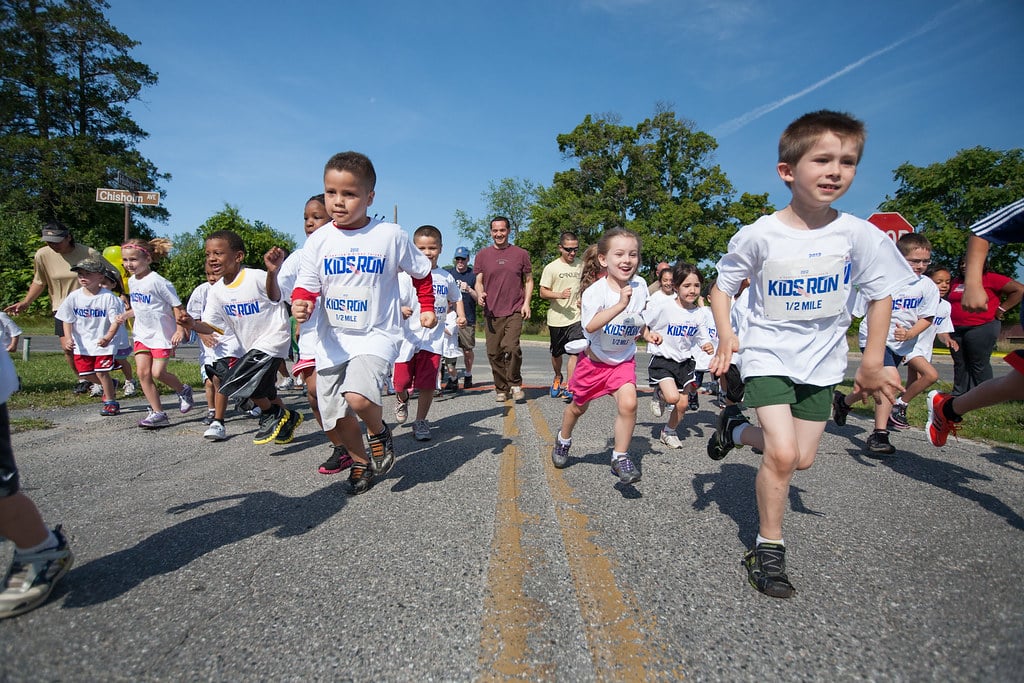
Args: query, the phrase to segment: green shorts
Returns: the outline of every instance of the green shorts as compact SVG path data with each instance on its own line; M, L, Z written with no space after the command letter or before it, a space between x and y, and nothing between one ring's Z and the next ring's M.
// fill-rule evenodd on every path
M745 393L744 402L746 406L753 408L775 405L790 405L792 415L797 418L809 421L825 422L830 419L834 385L825 387L803 384L797 384L787 377L775 376L749 377L745 382Z

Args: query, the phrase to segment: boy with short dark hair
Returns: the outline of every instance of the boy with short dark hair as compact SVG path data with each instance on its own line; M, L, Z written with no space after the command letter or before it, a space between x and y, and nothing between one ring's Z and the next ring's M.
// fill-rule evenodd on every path
M402 338L398 275L401 270L411 275L421 307L420 325L432 329L436 324L430 262L413 244L411 239L398 225L370 218L366 212L373 202L376 174L367 156L354 152L338 153L327 162L324 173L325 205L334 222L310 235L304 247L292 299L292 312L298 323L305 323L315 305L320 311L317 327L319 342L316 350L317 390L324 430L339 455L349 454L353 461L349 478L352 495L368 491L394 464L395 456L391 431L383 421L383 393ZM368 456L358 421L366 425L370 450Z
M900 238L897 246L916 276L915 280L893 294L891 319L888 327L883 363L892 381L900 383L899 367L914 349L919 335L931 326L938 308L939 295L934 283L922 274L930 264L931 244L925 236L912 232ZM875 399L874 432L866 439L865 448L869 455L889 455L895 453L895 447L890 443L888 427L897 403L883 397ZM868 394L864 389L845 395L838 391L833 393L833 418L838 426L845 425L847 415L854 404L866 398ZM868 319L864 317L859 326L859 342L863 349L870 332ZM853 315L859 317L864 314L865 299L859 294L853 308ZM930 369L930 363L919 358L918 363L924 363ZM926 376L922 380L926 386L931 383ZM913 387L919 393L921 387ZM904 417L906 404L903 404Z
M851 320L846 304L852 287L857 285L868 300L869 333L856 382L872 395L893 398L901 388L883 368L883 356L891 309L891 294L915 277L889 238L870 223L838 211L830 206L851 187L866 138L863 123L846 114L820 110L791 122L780 139L777 172L793 194L787 207L737 231L717 266L718 278L709 298L721 341L709 369L718 376L728 371L733 354L742 348L746 404L754 409L761 426L754 428L739 411L722 411L708 453L722 457L739 443L762 449L764 454L755 482L759 519L759 535L743 560L752 587L770 596L788 598L797 592L787 577L782 523L792 474L812 466L829 415L834 386L843 380L847 364L846 332ZM730 325L730 303L745 278L750 278L750 306L741 340Z

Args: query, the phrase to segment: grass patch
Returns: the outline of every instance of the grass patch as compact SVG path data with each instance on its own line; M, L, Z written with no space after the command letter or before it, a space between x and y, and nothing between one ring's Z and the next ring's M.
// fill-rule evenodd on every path
M16 433L37 430L48 429L53 427L55 423L49 420L40 418L12 418L10 420L10 428L12 433Z
M966 415L958 430L958 435L967 439L1003 445L1011 445L1024 451L1024 404L1018 400L993 406L970 413ZM914 428L923 428L927 421L927 394L916 397L909 403L907 414L908 421ZM869 420L873 420L874 412L874 402L870 399L865 403L859 403L853 406L853 412ZM844 393L852 392L852 381L847 380L837 388ZM952 384L945 382L938 382L933 388L943 391L951 391ZM948 445L956 442L951 439Z
M22 383L21 390L13 394L8 401L8 409L43 409L96 404L99 399L84 395L77 395L72 393L77 381L62 353L43 353L37 352L32 354L30 360L26 362L18 358L14 358L14 364ZM198 362L172 359L168 363L168 370L179 377L182 382L197 387L200 392L202 385ZM160 385L161 393L174 393L167 387ZM120 372L115 372L114 377L120 381L123 377Z

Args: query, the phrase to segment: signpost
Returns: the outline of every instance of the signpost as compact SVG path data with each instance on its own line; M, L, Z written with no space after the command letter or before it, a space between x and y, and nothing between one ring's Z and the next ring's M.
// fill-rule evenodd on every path
M159 192L140 191L141 183L134 179L124 175L119 169L107 169L112 181L116 188L97 188L95 201L107 203L119 203L124 205L124 241L128 240L130 236L130 206L135 205L155 206L159 205Z
M876 212L867 218L868 221L884 232L896 243L904 234L909 234L914 232L914 226L908 221L898 212Z

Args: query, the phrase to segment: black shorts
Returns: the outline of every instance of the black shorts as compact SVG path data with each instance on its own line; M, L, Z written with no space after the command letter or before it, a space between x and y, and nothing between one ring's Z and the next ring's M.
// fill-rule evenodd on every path
M655 386L665 379L673 379L678 390L685 390L688 384L696 388L697 384L695 373L695 360L690 358L680 362L661 356L652 355L648 368L648 376L649 386Z
M277 390L275 385L278 367L282 359L272 357L262 351L254 349L247 352L233 367L228 377L222 381L219 392L227 396L234 401L243 401L247 399L267 399L272 401L277 398Z
M208 378L216 378L222 384L226 381L235 365L238 363L239 359L234 357L227 357L218 359L211 364L205 364L204 369Z
M56 312L53 313L54 319L54 334L59 337L64 337L64 332L63 321L62 321L56 317Z
M578 321L564 327L548 327L550 342L550 352L553 358L567 354L565 347L569 342L584 339L581 323Z
M20 488L20 477L16 464L12 447L10 435L9 416L6 403L0 405L0 498L11 496L18 492Z

